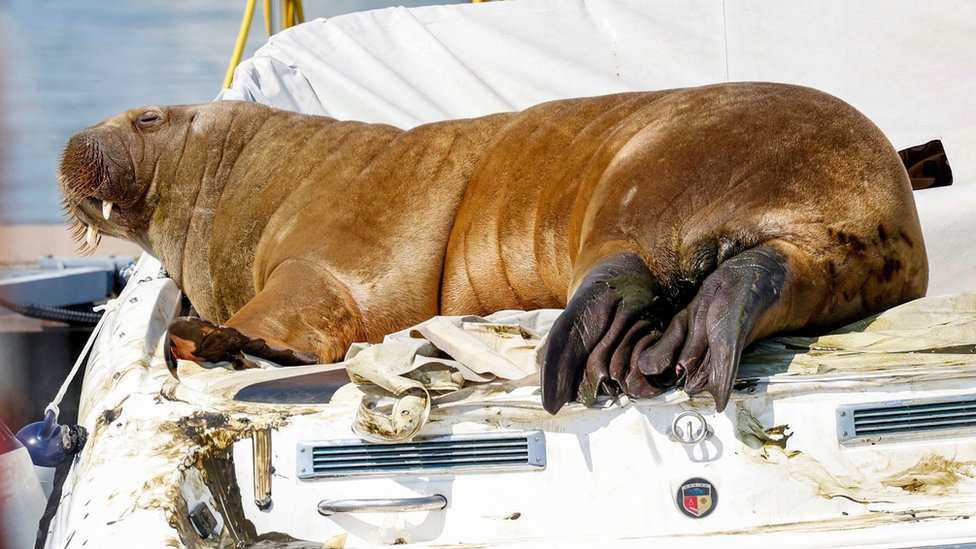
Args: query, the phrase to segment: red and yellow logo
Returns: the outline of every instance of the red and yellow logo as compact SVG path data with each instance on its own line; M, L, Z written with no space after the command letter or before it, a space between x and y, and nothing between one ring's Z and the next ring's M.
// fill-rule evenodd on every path
M717 501L717 492L714 486L707 480L700 478L693 478L684 482L678 491L676 499L677 504L680 510L686 515L693 518L702 518L709 514L714 508Z

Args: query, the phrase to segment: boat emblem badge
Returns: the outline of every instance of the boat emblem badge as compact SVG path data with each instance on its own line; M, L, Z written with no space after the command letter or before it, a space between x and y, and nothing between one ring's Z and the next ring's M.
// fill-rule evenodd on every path
M702 478L691 478L682 484L676 494L676 502L679 509L687 516L694 518L703 518L712 512L717 505L718 499L717 491L712 483Z

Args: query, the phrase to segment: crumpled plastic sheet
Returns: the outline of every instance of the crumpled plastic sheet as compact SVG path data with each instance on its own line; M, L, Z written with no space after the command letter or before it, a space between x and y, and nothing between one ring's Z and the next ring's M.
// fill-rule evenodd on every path
M543 339L561 310L543 309L529 312L515 311L500 311L487 317L471 316L439 316L406 330L387 336L381 344L356 343L351 346L346 358L346 367L351 379L361 386L366 395L362 400L352 428L364 439L382 442L397 442L413 439L426 422L430 413L432 393L444 394L459 390L468 382L482 383L497 380L514 380L536 375L539 370L539 353Z
M784 376L834 376L862 377L896 372L900 369L904 374L942 378L955 376L954 371L976 368L976 292L967 292L915 300L846 326L829 334L817 337L779 337L761 341L743 358L738 378L774 375Z
M348 373L365 393L353 425L354 431L365 439L380 442L408 441L418 434L430 415L432 393L444 395L462 389L466 384L522 379L537 375L546 334L561 311L551 309L528 312L504 311L489 316L437 317L409 329L390 335L379 345L353 344L346 358ZM832 374L869 375L903 367L923 375L929 370L950 376L953 368L971 368L976 362L976 292L918 299L819 337L776 337L761 342L743 356L738 378L765 376L806 376Z

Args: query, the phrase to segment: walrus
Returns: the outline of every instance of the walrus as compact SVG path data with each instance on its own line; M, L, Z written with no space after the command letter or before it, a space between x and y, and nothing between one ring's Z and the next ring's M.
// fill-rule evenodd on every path
M589 404L601 393L648 397L678 385L690 394L710 392L719 412L726 407L743 349L757 339L779 333L826 330L923 295L927 284L927 259L906 169L881 131L853 107L825 93L798 86L763 83L734 83L547 102L520 112L433 123L410 129L305 115L241 101L134 109L78 133L68 141L60 167L60 185L68 217L92 247L101 233L131 240L159 259L203 319L180 318L169 327L173 357L217 361L249 353L288 363L338 362L351 342L372 341L438 314L483 314L502 309L565 308L547 338L541 368L542 403L551 414L573 399Z

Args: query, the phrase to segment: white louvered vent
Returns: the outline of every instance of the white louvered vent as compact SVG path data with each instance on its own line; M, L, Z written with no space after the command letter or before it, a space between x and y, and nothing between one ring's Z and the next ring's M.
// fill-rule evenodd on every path
M528 470L544 468L546 463L544 433L540 431L522 433L479 435L458 435L390 444L377 444L356 440L341 440L298 444L298 478L307 478L412 474L455 474L461 472L483 472L491 470Z
M953 398L898 401L847 406L837 409L838 438L842 443L877 442L891 438L921 437L976 433L976 397L966 396Z

